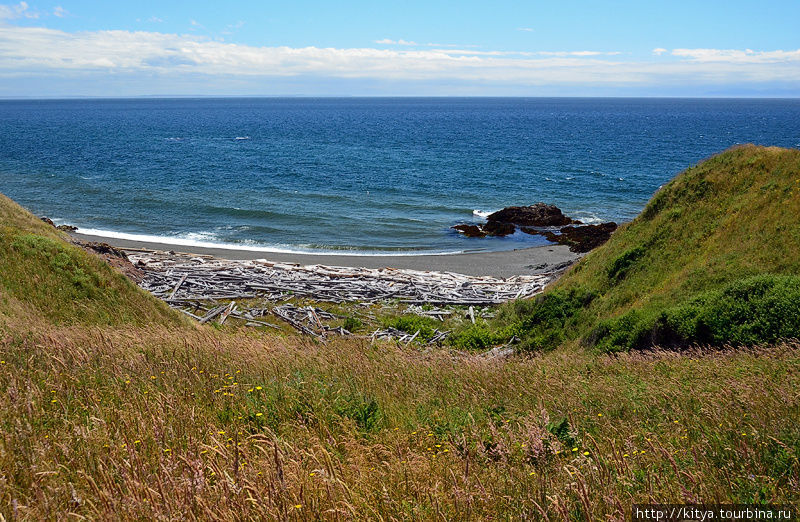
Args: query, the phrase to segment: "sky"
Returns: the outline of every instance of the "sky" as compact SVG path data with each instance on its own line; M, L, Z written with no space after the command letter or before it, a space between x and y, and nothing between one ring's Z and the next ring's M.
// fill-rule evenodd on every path
M602 96L800 97L800 0L584 1L379 1L233 1L229 2L171 1L32 0L0 5L0 97L145 96Z

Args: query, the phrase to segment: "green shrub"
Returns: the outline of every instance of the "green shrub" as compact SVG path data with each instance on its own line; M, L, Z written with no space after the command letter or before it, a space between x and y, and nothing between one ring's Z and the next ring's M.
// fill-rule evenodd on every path
M800 337L800 276L760 275L736 281L719 290L704 292L682 304L658 312L646 314L638 310L633 310L615 318L601 322L589 337L589 341L603 351L620 351L646 348L657 345L664 347L685 346L691 344L714 345L749 345L774 342L779 340Z
M780 339L800 338L800 276L759 275L735 282L718 291L706 292L686 304L667 310L660 319L656 329L663 330L662 335L679 337L695 343L744 345L775 342Z
M532 300L520 300L510 303L502 308L498 318L499 323L512 324L508 332L519 337L521 341L519 349L524 350L550 350L568 338L568 331L576 319L577 315L587 307L596 297L597 293L579 288L567 290L556 290L543 294Z
M355 332L362 328L363 324L361 320L356 317L352 316L348 316L344 321L342 327L346 330L350 332Z
M337 399L334 403L334 411L340 416L352 419L356 424L360 430L367 432L375 431L380 425L382 419L382 415L380 407L376 400L370 397L366 397L358 393L354 393L345 397Z
M493 346L507 342L513 336L505 329L497 329L493 328L483 320L455 332L448 340L448 343L456 348L464 350L481 350L489 348Z
M383 326L397 329L407 333L414 334L419 331L417 338L421 341L426 341L432 338L438 325L436 320L426 317L409 314L409 315L396 316L383 318L382 322Z
M566 446L571 447L577 443L571 433L569 423L567 418L563 417L558 420L554 420L547 423L545 427L547 431L553 435Z

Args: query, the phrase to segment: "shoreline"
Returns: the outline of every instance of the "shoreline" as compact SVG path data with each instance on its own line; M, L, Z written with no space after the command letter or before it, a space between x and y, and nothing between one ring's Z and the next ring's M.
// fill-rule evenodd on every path
M178 246L170 244L81 234L72 231L69 236L84 242L101 242L125 250L154 250L195 254L230 260L245 260L266 259L273 262L377 269L386 267L424 271L447 272L478 276L491 276L503 278L519 275L534 275L563 270L582 257L563 245L547 245L504 251L448 254L385 256L366 256L269 252L193 246Z

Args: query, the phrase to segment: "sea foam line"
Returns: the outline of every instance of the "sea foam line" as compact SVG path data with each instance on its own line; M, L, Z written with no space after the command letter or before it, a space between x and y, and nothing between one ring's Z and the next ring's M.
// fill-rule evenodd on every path
M120 232L107 230L88 228L80 228L75 232L82 235L104 238L179 246L257 252L291 254L366 257L395 257L441 255L451 255L464 253L463 250L454 251L414 252L395 252L379 251L375 252L353 251L301 249L285 248L267 245L230 243L198 240L187 237L161 236ZM214 234L208 233L188 233L192 236L199 237Z

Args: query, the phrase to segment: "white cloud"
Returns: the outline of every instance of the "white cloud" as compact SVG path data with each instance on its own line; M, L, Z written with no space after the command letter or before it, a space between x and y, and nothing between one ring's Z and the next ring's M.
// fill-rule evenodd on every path
M394 45L411 46L430 45L434 44L420 44L416 42L412 41L408 41L403 39L395 40L385 38L380 40L377 40L373 43L384 45Z
M533 28L527 27L520 27L516 29L517 31L528 32L533 32L534 30Z
M653 54L659 56L663 54L668 52L668 50L664 48L656 48L652 50L652 52Z
M6 20L22 18L35 19L39 18L39 13L29 10L29 5L24 0L18 4L14 5L0 4L0 20Z
M800 60L800 49L787 51L780 50L770 51L756 51L749 49L742 50L728 49L675 49L670 53L674 56L685 58L698 62L721 62L747 64L766 63L796 62Z
M162 23L165 21L161 18L156 16L152 16L147 19L147 22L156 23Z
M53 15L60 18L66 17L69 14L68 11L61 6L56 6L53 10Z
M383 80L438 80L526 85L661 85L666 83L717 84L773 81L800 82L799 51L746 52L675 49L672 54L682 59L665 62L660 60L634 61L618 57L617 52L573 51L516 52L434 48L415 49L379 48L260 47L221 42L197 36L138 31L86 31L73 33L39 27L25 27L3 24L0 33L0 76L41 75L76 75L99 72L156 74L175 78L191 74L226 77L280 77L375 78Z

